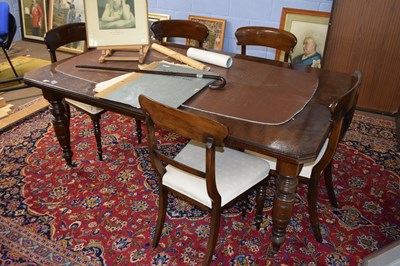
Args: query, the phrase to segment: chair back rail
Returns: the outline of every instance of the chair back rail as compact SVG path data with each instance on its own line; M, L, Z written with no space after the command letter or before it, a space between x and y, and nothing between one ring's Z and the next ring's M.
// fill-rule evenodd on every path
M284 61L288 62L290 54L297 43L297 39L295 35L287 31L280 29L268 27L256 26L248 26L236 29L235 35L237 39L237 44L241 46L241 53L246 56L246 46L250 45L261 46L269 47L277 49L285 52Z
M140 94L139 100L142 110L146 116L146 123L148 127L149 143L150 149L152 154L155 159L154 163L157 167L157 170L161 176L165 173L165 168L162 164L161 161L165 162L185 171L204 178L205 176L205 172L199 171L191 167L178 162L165 155L157 149L155 135L156 128L160 128L166 130L176 133L183 137L205 143L207 143L206 148L206 156L215 156L215 146L223 146L223 142L228 134L228 129L223 125L216 121L205 118L186 112L182 111L154 101ZM211 167L214 168L215 164Z
M192 40L194 40L198 42L199 47L203 47L203 42L205 42L208 36L209 32L207 26L198 22L187 20L163 20L154 22L151 26L151 29L154 34L154 36L158 41L162 42L162 38L174 38L172 37L181 38L186 38Z
M205 143L209 137L213 138L216 145L223 146L223 142L228 134L228 130L225 125L213 120L195 115L163 104L158 103L142 95L139 96L139 101L142 107L143 112L147 113L151 118L153 123L157 126L175 132L184 137L196 140Z
M57 60L56 54L56 50L60 47L70 43L81 41L86 41L86 28L84 22L80 22L78 23L70 23L59 26L46 32L44 39L45 43L50 54L51 59L52 63L56 62Z

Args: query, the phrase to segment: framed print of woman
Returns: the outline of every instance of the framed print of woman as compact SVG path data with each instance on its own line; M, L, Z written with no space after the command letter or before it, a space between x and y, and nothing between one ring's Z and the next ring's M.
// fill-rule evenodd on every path
M323 59L323 55L326 39L329 22L330 14L329 12L324 12L287 8L283 8L281 17L280 28L281 29L291 32L296 36L298 41L296 46L293 48L292 59L293 66L300 67L314 67L318 68L321 67ZM275 59L278 60L283 57L279 50L276 53Z
M89 47L103 47L106 49L116 49L129 46L130 47L148 45L150 40L149 36L147 0L94 0L92 1L84 1L85 6L86 24L88 43Z
M305 67L321 68L321 62L322 58L321 54L317 51L317 45L315 41L311 36L308 36L304 38L303 43L303 49L304 53L298 55L292 59L292 64L295 65L301 65Z

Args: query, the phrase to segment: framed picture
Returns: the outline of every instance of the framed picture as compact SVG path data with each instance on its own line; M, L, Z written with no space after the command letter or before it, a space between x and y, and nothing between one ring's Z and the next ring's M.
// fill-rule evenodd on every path
M292 59L292 63L295 64L320 68L322 61L330 17L330 12L324 12L304 10L299 9L283 8L280 24L280 28L293 33L297 38L297 44L293 50ZM280 51L276 51L276 60L278 60L284 56L280 54Z
M54 0L50 1L49 10L49 30L59 26L70 23L79 22L85 22L84 0ZM72 53L82 53L85 49L85 41L73 43L60 47L59 50Z
M148 21L150 37L153 41L154 39L154 35L150 28L152 24L153 23L157 21L164 20L168 20L170 19L170 15L165 14L153 13L148 13ZM165 38L164 37L163 42L166 42L167 40L167 38Z
M221 51L223 47L224 35L225 33L226 21L225 19L221 19L205 17L195 16L189 15L189 20L202 23L203 24L207 26L209 30L209 34L207 38L207 40L203 45L204 48L208 49L217 50ZM187 40L187 45L192 44L189 42L193 42L194 41Z
M111 5L111 2L107 0L91 0L89 1L85 1L85 11L88 45L90 47L102 47L113 48L134 46L139 45L145 45L149 44L149 33L147 7L147 0L130 0L120 1L120 5Z
M44 34L48 31L47 22L47 12L48 2L45 0L20 0L21 23L22 35L23 39L31 40L44 41Z

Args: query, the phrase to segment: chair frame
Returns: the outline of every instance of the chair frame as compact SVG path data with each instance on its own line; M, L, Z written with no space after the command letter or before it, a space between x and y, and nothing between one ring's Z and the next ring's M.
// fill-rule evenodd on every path
M320 179L323 173L326 188L328 193L329 199L333 207L338 208L338 205L334 190L334 187L332 179L332 161L339 142L344 136L352 120L357 102L362 75L360 71L356 70L353 76L353 84L351 90L350 90L336 102L330 106L332 125L327 148L324 154L318 163L313 168L308 184L308 191L307 195L308 203L308 210L310 218L310 222L316 239L318 242L322 242L322 238L318 220L317 205L319 178Z
M203 46L203 42L205 42L209 34L208 28L203 24L198 22L187 20L162 20L154 22L151 26L151 29L154 34L155 39L159 41L159 42L163 42L163 38L174 38L172 37L180 38L184 38L197 41L200 48L204 47Z
M322 237L319 225L317 207L319 179L324 175L325 185L331 205L336 208L339 207L336 199L332 177L332 161L336 151L338 144L344 136L348 128L352 121L355 110L359 92L362 75L362 73L358 70L354 72L352 82L351 89L338 100L329 106L331 114L331 124L329 136L324 145L326 148L322 148L318 156L319 160L309 164L300 169L300 175L297 177L299 181L308 185L307 202L308 200L308 209L310 222L315 238L318 242L322 242ZM266 159L270 164L272 168L276 167L276 160L271 157L258 154L260 156ZM311 172L309 177L301 176L301 174L304 167L310 168L312 167ZM276 169L270 169L270 176L276 176L277 174ZM319 155L323 152L322 156ZM257 153L249 152L255 154Z
M86 25L83 21L78 23L70 23L59 26L50 30L46 33L44 37L44 41L47 47L52 63L57 62L56 52L58 48L67 44L80 41L87 41L86 29ZM97 151L99 160L101 161L103 160L103 156L101 140L101 134L100 123L101 115L107 110L101 110L103 111L94 114L86 111L78 106L74 105L75 107L88 114L92 120L97 147ZM139 119L135 119L137 127L138 142L141 143L142 132L141 127L141 122ZM66 103L65 102L68 118L71 118L70 104Z
M86 32L86 25L83 21L78 23L70 23L59 26L50 30L46 33L44 37L44 41L48 50L50 54L51 61L52 63L57 62L57 58L56 53L57 49L69 43L82 41L86 41L87 37Z
M9 12L8 15L8 32L7 34L3 36L3 42L0 43L0 45L9 63L16 78L18 78L18 74L15 69L9 56L6 50L10 50L8 49L10 48L16 32L17 28L16 24L16 20L14 16Z
M169 192L174 194L201 208L211 212L211 226L206 253L203 264L208 266L212 259L212 255L216 245L220 226L220 218L222 210L241 200L251 191L257 188L256 205L256 228L259 229L263 213L263 206L265 199L265 192L266 182L268 175L261 181L222 207L221 204L221 196L218 191L216 183L215 169L216 147L223 146L223 142L228 134L228 130L225 125L215 121L176 109L170 107L156 102L140 94L139 101L146 118L146 123L148 131L149 147L151 159L153 165L158 173L159 192L159 207L155 234L153 240L153 248L156 248L160 239L166 216L168 197ZM206 171L204 172L183 164L167 156L160 151L157 146L156 129L159 128L177 133L179 135L205 144ZM186 172L206 179L206 183L207 191L212 203L211 208L193 199L188 197L169 187L163 185L163 177L166 172L165 164L171 165ZM242 208L242 217L245 213Z
M8 9L8 23L7 32L1 36L3 41L0 44L1 47L8 61L15 76L15 78L11 78L3 80L0 80L0 84L9 84L9 87L0 88L0 92L6 92L18 90L28 88L32 86L26 85L23 81L23 77L19 77L6 50L10 48L15 35L17 29L15 17L9 12L9 8L8 3L2 1L1 5L7 5L6 9Z
M235 35L237 40L237 44L241 46L241 54L246 55L247 53L246 46L251 45L258 46L262 46L274 48L285 52L284 62L289 62L293 49L297 43L297 39L295 35L287 31L280 29L268 27L256 26L248 26L244 27L240 27L235 31Z
M57 57L56 52L58 48L67 44L80 41L86 41L86 27L85 23L81 22L79 23L71 23L62 25L52 29L47 32L44 37L44 41L47 47L47 49L50 55L51 61L53 63L57 62ZM92 120L97 147L97 151L99 160L102 161L103 159L102 153L101 135L100 122L101 114L105 112L105 109L101 112L94 114L88 112L78 106L74 105L76 107L80 110L88 114ZM71 117L70 105L65 102L68 119Z

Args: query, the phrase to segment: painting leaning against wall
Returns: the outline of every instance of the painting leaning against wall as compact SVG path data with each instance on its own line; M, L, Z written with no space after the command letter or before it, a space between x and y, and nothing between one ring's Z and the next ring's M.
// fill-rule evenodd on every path
M59 26L66 24L80 22L85 22L85 15L84 4L83 0L54 0L50 1L49 12L49 30ZM60 48L60 50L73 53L82 53L85 49L85 42L82 41L69 44Z
M22 26L21 24L22 31L22 35L23 39L30 40L44 41L44 35L47 30L47 1L43 0L20 0L20 6L21 18Z
M207 49L216 50L221 51L223 48L223 44L225 31L226 21L225 19L213 18L197 16L189 15L188 19L192 21L198 22L203 24L206 25L209 30L209 34L205 43L203 43L203 47ZM187 40L187 45L193 45L195 44L193 40Z
M308 67L321 68L329 21L330 17L330 13L326 12L315 11L287 8L283 8L281 17L280 28L292 33L296 36L298 41L296 46L294 47L291 62L293 66L301 68ZM276 52L276 60L282 60L283 56L278 49Z

